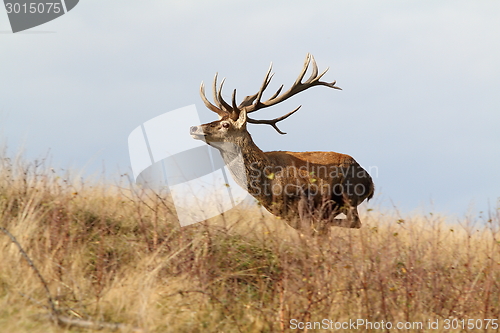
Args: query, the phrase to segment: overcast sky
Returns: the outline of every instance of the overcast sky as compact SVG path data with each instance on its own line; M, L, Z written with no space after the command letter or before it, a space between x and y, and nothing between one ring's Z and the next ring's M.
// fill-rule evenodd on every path
M279 106L259 112L261 118L277 117L302 104L301 110L280 124L287 135L280 135L267 125L248 125L254 140L263 150L334 151L348 154L372 172L377 192L376 201L387 208L393 203L403 211L421 209L463 216L472 205L479 211L494 207L500 195L500 1L274 1L111 1L83 0L71 11L55 20L22 33L12 34L5 9L0 7L0 94L0 139L7 144L11 155L23 147L29 160L43 156L50 150L53 164L64 168L85 169L87 173L101 172L104 166L107 173L130 172L127 139L131 131L144 122L165 112L193 104L201 111L204 107L198 93L200 82L210 83L216 71L226 79L226 98L235 87L240 97L256 93L271 61L276 74L269 90L293 83L301 68L307 52L314 54L321 70L331 67L324 80L336 80L342 91L319 87L304 92ZM216 115L205 108L203 121L216 120Z

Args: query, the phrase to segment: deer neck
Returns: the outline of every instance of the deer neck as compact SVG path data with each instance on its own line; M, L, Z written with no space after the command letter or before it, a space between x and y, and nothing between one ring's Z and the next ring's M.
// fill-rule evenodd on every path
M237 184L248 191L253 196L260 200L258 193L265 193L260 188L267 179L264 177L267 167L268 171L271 163L264 153L253 141L249 133L246 137L239 138L233 143L225 143L214 146L220 151L221 155L233 178Z

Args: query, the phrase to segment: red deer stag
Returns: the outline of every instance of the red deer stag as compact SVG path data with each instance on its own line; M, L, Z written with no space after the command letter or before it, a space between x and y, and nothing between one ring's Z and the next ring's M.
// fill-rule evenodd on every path
M357 206L366 199L372 198L374 191L374 185L370 176L351 156L334 152L299 152L279 151L263 152L253 141L246 127L247 123L271 125L278 133L285 134L275 124L287 118L298 110L300 106L286 115L270 120L257 120L250 118L248 114L279 103L311 87L320 85L340 90L335 81L331 83L319 81L329 68L319 75L317 65L312 55L308 54L301 72L293 85L285 92L280 95L283 85L266 101L261 101L263 93L270 83L273 75L270 67L258 92L254 95L245 97L239 105L236 104L236 90L233 91L231 105L222 98L223 80L217 89L217 74L213 83L213 98L216 105L209 102L205 95L203 82L200 88L200 94L207 108L219 115L219 120L190 128L190 133L193 138L202 140L219 150L235 181L260 202L269 212L286 220L293 228L300 229L308 224L315 231L325 232L329 226L339 226L353 228L361 228ZM309 79L302 81L312 61L312 72ZM243 163L233 163L237 154L242 158ZM335 219L341 213L346 215L346 219Z

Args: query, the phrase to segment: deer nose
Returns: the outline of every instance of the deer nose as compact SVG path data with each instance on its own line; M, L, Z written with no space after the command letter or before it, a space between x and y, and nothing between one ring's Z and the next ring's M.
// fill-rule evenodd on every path
M196 126L192 126L190 129L190 133L193 134L197 132L198 127Z

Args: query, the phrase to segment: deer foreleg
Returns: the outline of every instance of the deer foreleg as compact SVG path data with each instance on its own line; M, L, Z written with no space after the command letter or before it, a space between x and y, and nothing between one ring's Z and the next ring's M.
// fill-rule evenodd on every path
M361 223L358 212L356 207L351 206L347 208L345 214L347 218L345 220L346 224L345 227L352 228L361 228Z

